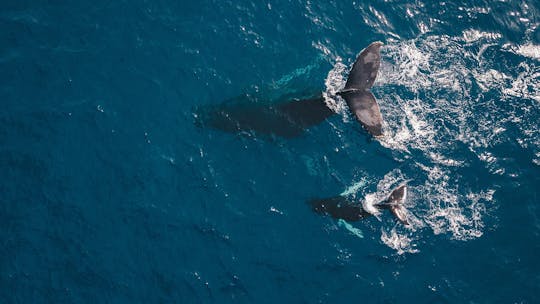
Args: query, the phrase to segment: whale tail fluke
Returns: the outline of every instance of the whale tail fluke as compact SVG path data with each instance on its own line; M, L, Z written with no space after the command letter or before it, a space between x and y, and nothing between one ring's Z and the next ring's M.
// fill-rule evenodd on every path
M350 110L356 118L370 134L376 137L379 137L383 135L382 128L382 116L377 102L373 94L369 91L348 91L339 94L345 99Z
M407 211L404 205L407 195L407 184L402 184L394 189L391 193L387 199L375 205L382 209L389 209L392 213L399 221L405 225L409 225L407 218Z
M383 43L379 41L372 43L359 54L349 74L345 87L343 91L358 90L366 90L371 88L374 83L377 76L381 61L380 48L382 47Z
M367 130L370 134L376 137L382 136L382 118L379 107L375 98L369 90L374 83L377 76L381 60L380 49L383 44L382 42L373 42L359 54L350 72L344 89L337 94L345 99L350 110L354 114L356 118Z

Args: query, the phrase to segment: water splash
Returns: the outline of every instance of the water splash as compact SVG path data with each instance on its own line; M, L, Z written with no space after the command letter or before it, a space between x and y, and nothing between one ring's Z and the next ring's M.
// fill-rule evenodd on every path
M447 234L454 240L468 240L480 237L484 234L486 216L496 207L494 196L495 190L488 186L471 187L468 181L456 173L480 162L487 172L494 175L516 177L520 173L509 169L508 162L513 161L497 152L497 147L507 142L510 130L518 129L517 144L532 151L531 163L540 164L540 131L537 123L540 111L540 77L537 46L526 42L519 45L502 44L502 34L471 29L464 32L462 36L428 35L409 40L389 40L382 51L383 59L378 78L373 90L379 102L384 119L383 128L386 135L380 141L381 145L392 150L393 157L398 161L409 163L415 173L415 184L410 186L411 195L407 201L413 211L410 228L384 226L381 241L400 252L413 252L417 249L408 250L419 236L411 232L427 228L435 234ZM329 105L339 113L347 113L345 103L334 95L344 86L347 68L339 58L326 79L326 99ZM365 209L378 215L378 210L372 205L383 199L395 184L408 178L398 171L388 173L378 185L376 192L367 194L363 203ZM492 61L493 56L518 56L521 61L513 67ZM473 158L463 156L472 153Z
M521 62L517 67L503 71L500 66L489 61L494 52L511 51L519 55L519 47L499 46L501 35L470 30L461 37L429 36L406 41L398 41L388 44L383 50L383 60L378 79L382 89L378 96L385 121L384 129L387 135L380 142L385 147L406 152L413 150L420 150L433 162L446 162L456 164L462 162L451 157L453 151L448 143L462 142L481 160L485 160L486 150L500 142L509 125L515 125L522 130L521 142L534 146L535 151L540 151L539 135L535 123L540 105L540 75L538 63L530 60ZM484 93L488 93L500 96L500 100L504 100L506 111L501 111L501 106L497 99L486 99ZM478 87L482 93L474 93Z
M516 176L516 172L507 170L507 160L494 152L494 148L505 140L507 129L516 128L521 132L516 140L522 147L534 150L531 163L540 164L540 131L537 126L540 110L540 80L538 46L526 42L519 45L502 44L502 34L471 29L464 31L463 36L427 35L408 40L397 40L390 38L382 52L383 60L374 89L384 118L383 127L385 135L380 141L381 145L393 150L393 157L400 162L414 159L414 166L421 176L418 183L412 189L420 209L414 222L412 230L429 226L435 235L449 233L453 239L466 240L481 236L484 228L484 215L493 205L493 189L488 188L472 190L465 194L460 190L467 181L455 178L455 171L470 166L473 159L455 157L472 152L490 174ZM347 119L348 113L346 104L335 94L344 87L348 69L339 57L319 42L316 47L336 63L325 80L326 90L323 95L328 106ZM384 198L393 182L408 179L393 172L378 185L377 192L367 194L363 203L365 209L378 216L379 211L372 205ZM510 52L525 59L516 66L508 68L492 61L494 53ZM386 240L393 234L385 230ZM486 93L499 99L487 99ZM500 101L504 102L503 110Z
M449 233L453 239L460 240L467 240L479 237L483 234L484 222L483 223L484 215L487 210L486 203L493 200L494 189L490 189L476 193L470 192L466 194L462 194L459 190L459 184L451 183L451 176L443 166L423 167L428 175L428 179L423 184L416 187L417 195L417 199L424 202L424 208L418 211L419 215L435 234Z
M399 234L394 227L389 233L383 230L381 232L381 241L392 249L396 250L399 255L406 253L415 253L419 252L411 237L403 234Z
M340 114L345 120L348 112L347 106L342 98L337 95L338 92L342 90L345 84L348 70L347 66L343 63L340 57L337 57L336 62L333 67L329 72L325 80L325 85L326 89L323 93L323 95L326 105L336 113Z
M511 47L516 53L521 55L527 57L538 60L540 60L540 47L539 45L535 45L531 43L528 43L517 46L511 46Z

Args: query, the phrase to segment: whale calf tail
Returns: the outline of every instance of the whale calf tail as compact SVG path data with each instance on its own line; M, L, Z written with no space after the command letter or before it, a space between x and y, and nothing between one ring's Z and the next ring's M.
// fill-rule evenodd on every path
M406 184L402 184L393 190L387 199L375 205L382 209L389 209L392 213L399 221L405 225L409 225L409 222L407 220L407 211L404 205L406 199L407 193L407 188Z
M323 199L313 199L307 202L316 213L323 215L329 215L336 219L342 219L349 222L356 221L372 216L373 214L364 209L361 204L351 202L347 197L341 196L332 197ZM399 221L405 225L409 225L407 218L407 211L405 208L404 204L407 194L407 188L406 184L402 184L393 190L387 199L374 205L377 209L388 209Z
M359 54L348 76L346 84L343 90L337 94L345 99L350 110L354 114L356 118L367 130L371 134L376 137L382 136L382 118L379 107L374 96L369 90L374 83L377 76L381 60L380 49L384 43L378 41L372 43Z

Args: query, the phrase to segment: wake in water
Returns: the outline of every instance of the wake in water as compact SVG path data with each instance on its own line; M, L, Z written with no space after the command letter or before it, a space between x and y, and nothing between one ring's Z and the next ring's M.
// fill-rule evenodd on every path
M447 234L455 240L467 240L479 237L484 233L486 218L496 206L493 199L495 191L489 181L472 182L465 177L480 175L487 180L492 175L516 177L520 167L499 151L500 147L511 150L508 130L518 130L517 145L532 151L530 162L538 165L540 157L540 135L537 125L540 101L538 47L529 43L519 46L502 44L500 35L470 30L459 37L441 36L423 36L410 40L390 40L382 50L383 60L374 90L378 97L384 118L382 128L385 135L379 139L381 145L391 150L394 158L416 176L406 176L400 169L388 173L377 186L377 192L367 195L362 207L371 214L377 214L372 205L387 195L392 185L414 178L409 199L414 209L409 228L387 225L382 228L381 241L400 252L416 252L417 243L422 241L420 231L429 228L433 234ZM255 97L248 95L239 102L226 102L201 115L211 113L204 122L217 128L234 132L248 130L262 133L266 130L285 137L300 136L306 127L321 122L334 113L341 115L345 123L349 123L349 109L339 94L344 88L349 70L340 57L332 54L329 49L317 43L317 48L335 64L325 80L326 89L320 97L292 103L262 103ZM298 69L274 82L277 87L287 86L293 80L306 75L320 64L318 60L306 67ZM519 61L513 66L487 60L497 56ZM308 104L314 106L313 116L297 115L299 111L305 111ZM381 178L368 176L371 181ZM291 119L298 116L300 120Z
M399 253L417 251L416 243L421 242L420 230L428 228L435 234L449 234L452 239L467 240L479 237L485 232L485 220L496 207L494 196L495 191L488 181L482 181L480 186L465 178L466 174L478 169L487 180L491 174L513 177L519 176L518 164L506 154L500 152L501 147L511 150L510 130L519 131L515 141L521 148L532 150L530 162L540 166L540 132L538 126L540 107L540 47L529 43L516 46L502 43L500 35L470 30L460 37L438 36L426 36L404 41L392 40L382 49L383 61L375 89L384 118L383 128L385 135L380 141L383 146L392 149L394 158L411 169L406 172L416 172L408 201L413 206L412 225L408 228L391 225L382 226L381 240ZM327 92L324 96L327 104L338 110L344 107L344 102L334 94L343 87L346 70L339 59L334 68L329 74L326 82ZM366 202L378 200L394 182L410 179L398 169L386 175L377 187L377 192L366 196ZM507 62L494 62L490 59L496 56L507 57ZM338 111L345 119L347 111ZM509 60L514 60L516 65L508 65Z
M527 146L536 152L530 161L537 162L540 136L537 126L539 105L536 99L540 91L538 67L538 62L521 58L521 62L514 68L491 62L487 59L498 54L514 57L517 53L508 53L511 48L506 45L500 46L499 35L469 30L461 37L431 36L389 45L381 79L385 86L406 93L410 98L399 98L388 89L383 92L381 107L392 119L386 121L389 133L396 135L386 137L382 144L397 151L396 157L404 159L415 151L421 153L422 159L417 158L415 166L422 170L427 178L423 184L417 187L418 198L427 203L421 212L424 222L437 234L450 232L454 239L465 240L482 236L484 229L484 218L495 205L493 201L494 190L490 187L474 191L468 187L470 182L462 178L462 172L479 160L491 175L506 175L512 177L517 172L508 172L508 159L503 156L497 157L497 148L508 143L508 129L518 129L520 133L517 140L523 147ZM462 157L472 153L473 157Z

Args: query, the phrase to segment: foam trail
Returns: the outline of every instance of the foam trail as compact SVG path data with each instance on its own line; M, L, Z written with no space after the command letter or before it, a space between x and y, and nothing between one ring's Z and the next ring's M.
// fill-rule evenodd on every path
M333 68L329 72L325 80L325 85L326 89L323 95L326 105L336 113L340 114L345 120L347 116L348 107L341 97L335 95L340 91L341 91L345 84L348 70L347 66L343 64L341 58L337 57Z
M413 243L413 240L409 236L398 233L394 227L390 232L382 231L381 234L381 241L385 244L391 248L396 250L399 255L406 253L415 253L420 252Z
M437 36L425 36L406 41L396 41L387 44L383 50L383 60L380 72L378 98L384 101L380 103L385 122L384 128L387 135L381 141L382 145L393 150L396 160L407 160L414 153L415 167L418 172L417 185L410 187L414 194L407 201L418 206L415 211L420 223L412 225L414 229L421 229L423 224L437 234L449 234L452 239L466 240L483 235L485 217L492 205L493 199L493 189L485 188L463 191L463 187L467 188L467 181L455 176L455 172L470 166L470 157L456 158L456 155L466 155L472 151L484 164L487 170L493 174L502 175L508 174L500 158L491 151L491 147L499 142L507 129L506 124L519 117L519 128L523 130L521 144L536 147L535 151L540 151L539 134L531 131L535 129L535 114L539 109L538 103L531 102L538 97L538 66L533 59L518 65L519 73L503 70L484 56L490 52L500 50L500 35L469 30L461 37ZM502 104L517 103L513 110L524 113L510 113L501 111L500 103L492 99L484 100L482 94L475 93L475 86L483 92L500 95L502 99L508 99ZM398 229L394 232L385 230L383 241L393 248L395 238L406 234ZM520 49L524 55L535 58L534 47ZM451 65L441 64L450 61ZM520 100L512 97L526 98Z
M538 126L540 107L540 75L539 46L527 41L514 45L504 41L501 34L470 29L459 36L425 34L410 40L388 39L381 51L382 62L373 92L377 99L384 119L383 128L385 135L379 142L392 151L392 157L414 172L414 184L408 186L409 194L405 203L410 213L410 227L397 226L391 229L394 222L384 216L377 216L384 225L381 241L400 252L412 252L418 236L410 233L428 228L432 233L447 235L452 239L464 241L480 237L484 232L486 219L496 207L494 189L488 182L472 183L466 179L468 168L479 166L488 174L515 178L520 174L518 162L497 148L512 136L520 146L531 151L530 163L540 165L540 130ZM326 90L324 94L326 104L346 119L348 115L347 105L335 94L344 87L348 70L340 58L325 48L320 48L336 63L325 80ZM399 170L388 173L377 186L377 192L366 194L362 204L366 211L379 215L373 204L386 198L393 186L408 179ZM518 58L519 64L508 66L491 58L507 56ZM345 190L341 195L352 195L365 186L359 182Z

